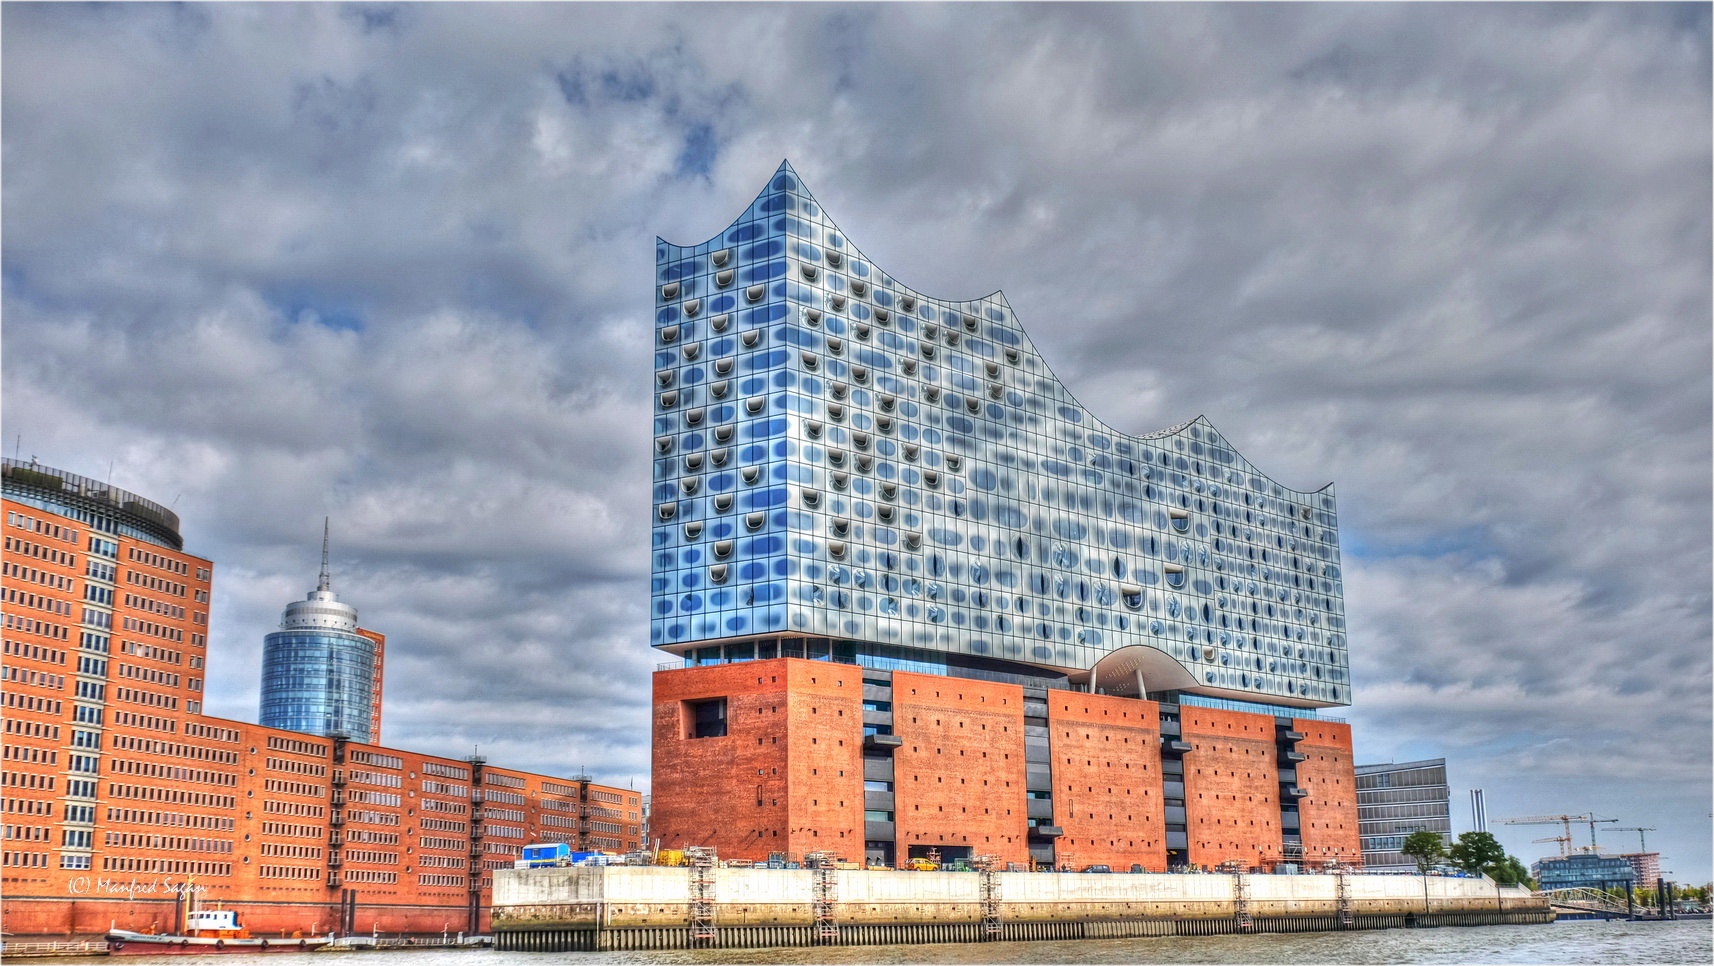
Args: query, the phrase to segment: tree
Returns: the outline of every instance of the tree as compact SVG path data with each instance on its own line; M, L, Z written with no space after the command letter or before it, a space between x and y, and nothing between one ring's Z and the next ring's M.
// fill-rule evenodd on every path
M1446 857L1446 851L1442 838L1438 833L1427 831L1418 831L1410 834L1405 840L1400 850L1402 854L1411 858L1416 862L1420 874L1426 875L1440 860Z
M1503 860L1485 871L1500 885L1518 885L1533 889L1536 883L1530 878L1528 868L1515 856L1508 854Z
M1472 874L1487 872L1498 881L1500 876L1493 875L1493 870L1507 859L1506 852L1491 833L1479 831L1461 833L1448 852L1449 860L1461 871Z

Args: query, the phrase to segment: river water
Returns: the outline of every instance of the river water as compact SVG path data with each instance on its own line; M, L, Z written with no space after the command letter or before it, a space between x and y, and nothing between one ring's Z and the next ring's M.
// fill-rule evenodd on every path
M1100 964L1696 964L1714 964L1714 926L1708 919L1671 922L1576 921L1534 926L1505 926L1230 936L895 946L632 952L538 953L456 950L371 951L352 954L356 966L606 966L770 964ZM59 964L134 961L256 966L297 961L279 954L238 955L58 959L35 962ZM326 962L319 954L310 963Z

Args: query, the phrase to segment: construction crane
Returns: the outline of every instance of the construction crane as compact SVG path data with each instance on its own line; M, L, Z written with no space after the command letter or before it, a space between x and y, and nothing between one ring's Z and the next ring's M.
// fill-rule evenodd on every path
M1550 842L1558 843L1560 850L1562 856L1567 854L1569 849L1569 839L1564 836L1554 836L1532 840L1532 844L1538 844Z
M1603 822L1617 822L1617 818L1599 818L1591 814L1572 815L1563 814L1544 816L1530 816L1500 820L1499 824L1512 825L1545 825L1560 824L1563 828L1563 834L1556 839L1545 839L1540 841L1559 841L1562 856L1568 856L1572 850L1570 844L1574 839L1571 830L1571 823L1589 823L1591 832L1591 845L1585 850L1593 852L1597 850L1596 841L1595 824Z
M1608 831L1634 831L1639 833L1639 852L1645 853L1648 851L1646 847L1646 832L1651 831L1656 831L1657 829L1653 827L1617 827L1615 826Z

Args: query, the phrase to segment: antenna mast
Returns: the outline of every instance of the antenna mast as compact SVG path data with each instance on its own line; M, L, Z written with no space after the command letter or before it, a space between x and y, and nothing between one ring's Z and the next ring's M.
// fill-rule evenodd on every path
M318 591L330 591L329 554L329 524L330 518L324 516L324 535Z

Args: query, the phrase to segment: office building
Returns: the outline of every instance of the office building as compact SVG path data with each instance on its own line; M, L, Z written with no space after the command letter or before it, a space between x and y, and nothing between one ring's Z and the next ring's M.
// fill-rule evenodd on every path
M1185 866L1359 859L1349 728L1321 711L1350 701L1334 490L1292 490L1263 475L1202 417L1154 434L1128 436L1101 423L1051 373L1001 293L974 300L942 300L905 287L861 255L784 164L735 224L698 246L657 243L652 642L683 664L656 674L653 833L670 844L711 844L736 857L823 847L890 865L927 851L1047 865Z
M1574 888L1622 888L1628 883L1637 885L1635 869L1627 857L1590 852L1576 852L1569 855L1543 858L1530 864L1530 872L1541 891Z
M265 726L324 736L341 735L362 743L378 741L380 681L379 664L385 637L374 631L360 631L356 607L341 601L332 590L328 559L328 539L324 528L322 564L318 585L304 600L287 604L279 629L264 638L260 723Z
M4 774L3 928L8 939L98 936L110 927L164 931L176 925L175 893L192 885L206 901L232 904L256 935L326 932L439 933L485 930L491 871L510 866L530 841L565 841L581 849L630 850L641 845L641 793L594 783L586 776L560 778L507 769L476 758L462 760L208 716L201 708L213 563L185 551L175 514L140 496L58 469L6 460L4 466Z
M1356 795L1363 864L1370 871L1399 872L1417 872L1416 861L1399 853L1405 840L1412 832L1429 831L1439 835L1445 847L1450 848L1453 840L1450 819L1450 792L1444 758L1411 762L1362 765L1355 768Z

